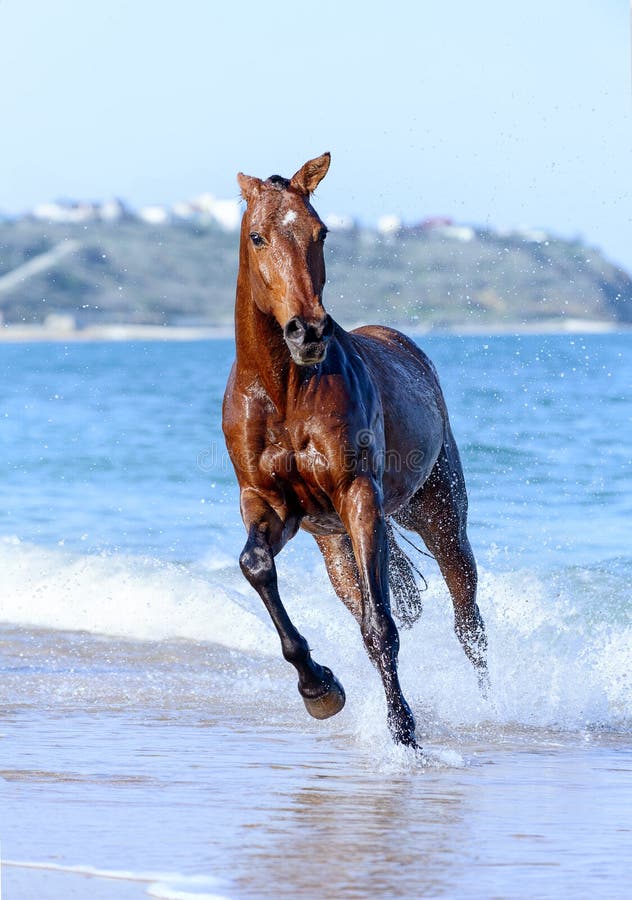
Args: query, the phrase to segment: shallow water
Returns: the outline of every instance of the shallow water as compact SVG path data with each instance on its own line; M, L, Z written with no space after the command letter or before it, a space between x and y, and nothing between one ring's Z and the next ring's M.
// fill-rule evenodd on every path
M9 664L13 704L3 703L1 768L4 821L12 824L4 839L6 896L95 896L94 883L108 896L338 897L497 896L624 896L628 878L632 819L629 799L632 782L632 752L629 735L596 728L567 731L504 724L482 716L470 726L426 721L423 755L393 748L369 709L352 711L358 700L352 689L349 707L332 722L316 723L302 714L279 662L201 644L109 642L87 635L20 631L7 638L24 649ZM37 659L30 655L28 680L17 678L26 648L40 647Z
M265 613L239 573L235 560L243 539L234 484L218 431L218 405L232 350L229 343L1 347L0 428L5 463L1 475L0 773L2 881L6 897L326 897L626 897L632 858L632 631L629 542L632 351L627 336L423 340L441 373L470 489L471 536L481 569L479 601L489 632L492 695L484 701L452 630L450 599L432 561L419 561L428 581L422 619L401 637L400 676L418 723L422 755L394 748L387 735L382 687L367 660L355 623L334 596L310 539L302 535L279 557L280 586L289 611L311 644L316 659L334 669L347 691L347 706L335 719L320 723L308 718Z
M626 896L632 826L629 797L632 784L632 753L628 735L592 728L573 732L503 724L482 718L474 725L427 724L422 757L392 747L369 713L346 709L336 721L317 724L302 714L280 664L271 659L252 660L239 652L182 643L108 642L109 659L103 660L103 641L83 635L20 633L22 647L35 644L42 648L21 691L14 685L12 707L6 703L0 725L3 818L12 827L3 835L6 896L124 896L321 897L454 896L471 897Z

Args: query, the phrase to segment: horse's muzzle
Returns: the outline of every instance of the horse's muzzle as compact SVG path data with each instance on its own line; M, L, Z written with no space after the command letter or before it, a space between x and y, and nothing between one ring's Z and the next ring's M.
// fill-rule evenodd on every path
M328 345L334 330L334 322L327 313L318 323L307 322L304 318L297 316L290 319L283 329L284 337L292 358L296 364L304 366L316 365L325 359Z

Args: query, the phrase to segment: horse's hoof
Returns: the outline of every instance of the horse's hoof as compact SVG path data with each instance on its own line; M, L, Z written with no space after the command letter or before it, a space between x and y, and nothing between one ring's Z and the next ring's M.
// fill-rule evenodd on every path
M335 715L341 711L345 704L346 698L344 690L341 684L329 670L326 671L329 677L329 684L326 692L316 697L312 697L306 696L301 692L306 709L311 716L317 719L326 719Z

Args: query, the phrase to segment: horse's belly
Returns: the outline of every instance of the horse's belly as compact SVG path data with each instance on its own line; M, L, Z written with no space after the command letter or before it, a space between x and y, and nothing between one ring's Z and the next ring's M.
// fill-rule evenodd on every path
M434 368L425 355L405 336L391 329L379 326L367 326L358 332L352 333L362 352L376 388L380 396L384 421L384 438L383 483L385 512L389 516L407 502L429 477L442 445L445 431L446 415L445 406Z
M402 446L396 451L385 451L383 482L384 507L386 515L391 515L411 499L428 478L435 464L442 445L442 437L439 428L420 435L417 442Z

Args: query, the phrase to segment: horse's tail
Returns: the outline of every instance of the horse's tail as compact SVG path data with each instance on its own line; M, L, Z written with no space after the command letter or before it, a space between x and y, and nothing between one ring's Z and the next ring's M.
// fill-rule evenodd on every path
M392 612L402 628L410 628L421 616L423 609L421 594L413 573L417 571L425 585L425 579L413 565L408 557L397 543L391 522L387 520L387 531L389 550L389 582L391 598Z

